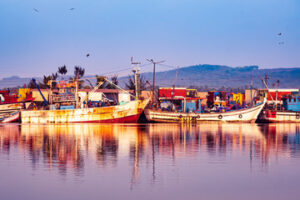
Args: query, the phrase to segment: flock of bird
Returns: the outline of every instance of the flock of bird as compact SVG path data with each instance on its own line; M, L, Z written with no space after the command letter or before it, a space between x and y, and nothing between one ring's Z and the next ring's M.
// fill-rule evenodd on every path
M39 10L35 8L32 9L36 12L39 12ZM74 8L70 8L71 9L68 9L72 11L76 9Z
M282 41L277 43L280 45L283 45L285 43ZM39 10L35 8L32 9L36 12L39 12ZM279 37L283 35L282 34L281 32L277 34ZM71 7L73 8L68 9L71 11L75 10L75 8ZM90 55L88 52L86 55L87 59Z
M280 45L283 45L285 43L282 41L277 43ZM277 34L279 37L283 35L282 34L281 32Z
M34 11L38 13L40 11L38 9L34 8L33 9ZM75 10L75 8L71 7L73 8L68 9L71 11ZM88 53L87 52L86 57L89 57L90 55L90 53Z

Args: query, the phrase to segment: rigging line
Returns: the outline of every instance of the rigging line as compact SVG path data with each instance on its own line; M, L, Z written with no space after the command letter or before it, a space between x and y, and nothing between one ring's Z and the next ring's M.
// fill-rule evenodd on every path
M161 64L157 64L159 65L167 67L174 69L177 69L177 67L165 64L159 63Z
M129 70L131 70L133 68L131 67L128 68L120 70L117 71L117 70L101 74L101 75L105 76L104 75L114 74L112 73L119 72ZM90 77L88 78L83 78L78 80L96 79L96 77ZM144 64L140 66L140 68L145 67L149 65L151 65L151 63L146 63L148 64Z
M122 70L117 70L110 72L103 73L103 75L110 74L117 72L126 71L126 70L130 70L133 68L131 67L127 67L129 68L120 69ZM152 63L148 63L141 65L140 68L144 67L151 64Z
M128 93L128 94L136 99L136 96L133 95L129 92L120 87L109 80L105 78L105 80L109 82L109 83L113 85L122 91Z

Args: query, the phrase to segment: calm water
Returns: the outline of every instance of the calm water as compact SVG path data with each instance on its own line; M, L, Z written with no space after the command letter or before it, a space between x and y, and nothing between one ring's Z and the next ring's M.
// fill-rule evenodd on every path
M0 199L6 200L15 199L41 199L45 200L74 199L198 199L290 199L300 199L300 124L275 124L267 125L245 124L204 124L196 125L156 124L141 125L137 124L123 125L97 125L93 124L81 125L0 125Z

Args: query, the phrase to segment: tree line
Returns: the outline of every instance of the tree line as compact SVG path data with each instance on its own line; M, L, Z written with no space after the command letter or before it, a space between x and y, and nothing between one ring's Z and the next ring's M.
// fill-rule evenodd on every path
M72 76L65 76L68 72L67 66L65 65L64 65L60 67L59 66L57 72L53 73L50 75L43 75L43 76L42 80L37 83L40 88L43 89L50 89L49 81L50 82L51 80L51 88L57 88L57 84L60 80L62 81L64 80L72 82L76 80L78 80L78 88L81 89L90 89L94 88L99 85L98 89L117 89L119 84L118 76L116 75L112 76L108 82L108 80L106 76L97 75L95 76L96 82L94 85L88 78L84 79L85 71L86 70L82 67L78 66L74 66L74 71ZM125 89L131 90L135 90L135 81L133 76L128 76L127 82L125 84ZM140 81L141 90L145 90L150 85L148 81L145 81L145 77L141 76ZM27 87L30 88L36 88L36 84L32 80L28 83Z

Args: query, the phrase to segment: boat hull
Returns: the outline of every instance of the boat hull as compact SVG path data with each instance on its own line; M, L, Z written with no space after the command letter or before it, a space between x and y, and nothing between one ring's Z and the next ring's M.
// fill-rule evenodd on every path
M56 123L54 124L63 123L126 123L137 122L141 114L144 110L149 101L150 100L135 100L123 105L112 106L106 107L88 108L67 110L37 110L29 111L25 110L21 111L21 122L24 123L41 124Z
M0 122L3 123L7 123L18 122L20 117L20 112L18 111L13 113L12 113L3 118Z
M293 122L300 123L300 112L288 111L280 111L264 110L261 115L260 114L259 120L263 122Z
M148 120L154 122L164 122L189 123L205 121L210 121L233 122L255 122L259 114L263 108L265 104L265 102L262 103L262 104L249 108L239 110L231 111L220 113L186 113L172 112L155 110L149 109L145 110L145 113Z
M17 103L12 103L4 104L0 104L0 118L6 118L11 116L12 114L17 112L21 110L21 109L25 109L28 108L31 103L32 102L19 102Z

